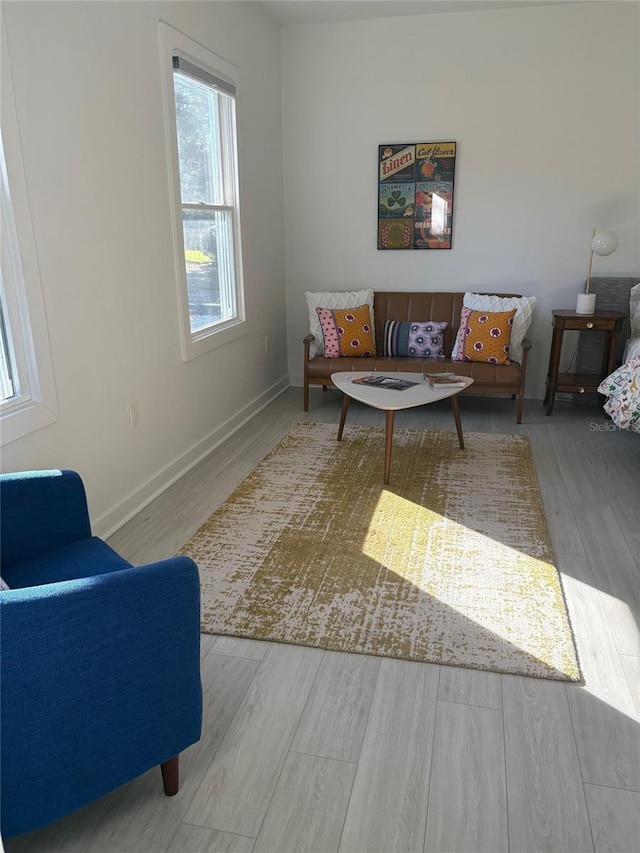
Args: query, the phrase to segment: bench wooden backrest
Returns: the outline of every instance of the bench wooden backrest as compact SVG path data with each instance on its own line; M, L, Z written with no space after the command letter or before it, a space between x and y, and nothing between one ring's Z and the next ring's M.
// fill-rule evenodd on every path
M444 335L444 346L447 356L451 351L460 323L460 315L463 303L464 292L394 292L374 291L374 318L377 352L382 353L383 347L384 320L414 321L418 322L431 321L448 322ZM496 295L507 297L518 294L501 293Z

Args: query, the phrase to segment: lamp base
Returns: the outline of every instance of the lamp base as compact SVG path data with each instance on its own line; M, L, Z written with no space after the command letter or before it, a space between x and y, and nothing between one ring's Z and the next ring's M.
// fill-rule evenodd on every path
M595 311L596 299L596 294L590 294L580 293L577 298L576 313L581 314L591 314Z

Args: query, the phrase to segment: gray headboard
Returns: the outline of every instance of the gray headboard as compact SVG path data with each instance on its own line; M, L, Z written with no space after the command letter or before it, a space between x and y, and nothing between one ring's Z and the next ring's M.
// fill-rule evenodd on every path
M590 291L597 295L596 310L615 310L625 313L622 332L617 343L617 364L621 363L626 342L630 335L629 309L630 289L640 281L640 275L633 277L592 277L590 281ZM605 332L579 333L576 361L576 373L598 373L601 369ZM581 404L600 405L600 396L593 394L574 394L574 402Z

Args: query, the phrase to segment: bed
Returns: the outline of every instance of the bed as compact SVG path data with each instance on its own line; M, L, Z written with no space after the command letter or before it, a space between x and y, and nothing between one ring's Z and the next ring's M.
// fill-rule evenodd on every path
M599 392L607 397L603 410L610 416L615 425L622 429L634 431L640 433L640 282L631 289L630 300L630 314L631 336L626 345L622 365L603 380L598 389Z

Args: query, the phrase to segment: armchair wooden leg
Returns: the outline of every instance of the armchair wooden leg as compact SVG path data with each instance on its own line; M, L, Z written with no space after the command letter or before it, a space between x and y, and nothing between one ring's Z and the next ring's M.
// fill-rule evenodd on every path
M161 764L161 770L165 795L169 797L177 794L179 789L179 755L177 755Z

